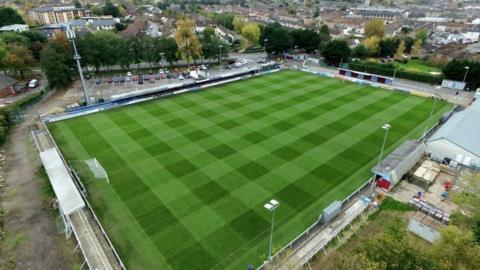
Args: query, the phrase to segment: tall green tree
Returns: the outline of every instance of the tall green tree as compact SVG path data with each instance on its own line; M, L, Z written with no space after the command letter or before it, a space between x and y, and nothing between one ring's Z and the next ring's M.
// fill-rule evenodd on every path
M108 0L103 7L102 10L103 15L110 15L117 18L121 15L118 7L114 5L111 1Z
M63 88L67 86L72 80L73 73L72 71L73 69L71 56L65 50L62 46L55 42L51 42L41 51L41 66L42 70L46 77L51 88Z
M315 30L311 29L300 29L296 30L290 31L293 39L293 44L294 46L298 46L298 48L303 49L307 52L313 52L313 51L318 49L320 44L320 36Z
M446 78L452 80L461 81L465 78L465 81L467 83L467 87L471 90L475 90L480 87L480 76L477 75L480 74L480 62L467 60L458 60L454 59L442 68L442 71ZM467 66L468 68L468 73L467 70ZM466 79L465 74L467 75Z
M275 53L279 54L292 48L293 46L293 39L291 33L277 22L264 26L260 41L260 42L264 42L265 39L269 40L266 42L267 46L266 49L269 54Z
M163 54L163 60L167 61L170 65L173 65L173 63L179 60L178 55L178 48L177 44L175 40L171 38L166 38L164 37L160 39L160 50Z
M319 33L320 41L321 43L325 43L331 40L330 30L329 29L328 25L324 24L320 29Z
M322 49L321 51L322 55L327 63L333 65L337 65L337 66L342 62L347 62L350 56L351 52L351 50L346 40L342 39L333 39L325 44Z
M34 60L33 56L31 52L26 46L20 45L15 44L15 45L7 45L7 51L3 60L4 65L14 73L14 74L19 75L25 80L25 73L30 71L31 65L33 64Z
M20 15L15 9L8 7L0 7L0 27L8 25L17 24L25 24L24 20L23 19Z

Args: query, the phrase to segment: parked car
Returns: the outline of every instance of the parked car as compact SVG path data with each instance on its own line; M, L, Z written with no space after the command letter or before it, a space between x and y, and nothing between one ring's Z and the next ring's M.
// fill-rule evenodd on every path
M161 75L159 74L155 74L155 78L156 80L160 80L161 79Z
M39 86L39 80L37 79L33 79L28 83L28 87L31 88L37 88L35 87Z
M149 76L147 75L143 75L143 79L146 81L150 80L149 79Z
M113 79L112 78L108 78L107 81L108 83L112 83L113 81Z
M132 78L130 76L126 76L128 77L125 77L125 81L128 82L130 82Z
M131 72L127 72L127 77L131 77L132 75L132 73Z
M132 81L137 81L138 80L138 76L137 75L133 75L132 77Z
M101 81L98 77L95 81L96 86L97 85L101 84Z
M184 77L181 73L178 77L179 80L184 80Z
M171 79L172 77L172 75L171 74L167 74L166 77L167 79Z
M167 74L163 73L160 74L161 79L166 79L167 78Z
M114 76L112 80L113 82L114 83L118 83L119 82L119 78L115 76L115 78Z
M143 84L144 80L143 81L143 77L139 77L138 80L138 84Z
M120 77L119 80L120 83L124 83L125 81L125 77Z

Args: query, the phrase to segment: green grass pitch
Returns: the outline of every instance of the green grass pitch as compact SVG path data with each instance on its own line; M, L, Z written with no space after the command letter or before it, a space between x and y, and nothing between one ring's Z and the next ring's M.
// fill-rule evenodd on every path
M128 268L133 269L243 269L251 262L257 267L267 255L271 216L262 205L273 197L281 203L276 213L276 224L273 243L276 250L297 236L317 219L323 208L335 200L341 200L366 181L378 155L384 134L381 125L386 122L392 124L387 143L387 154L406 139L418 138L427 124L431 124L452 106L442 102L437 103L434 117L428 120L433 102L427 99L393 92L296 71L284 71L214 87L210 89L184 94L54 123L48 126L67 160L79 160L96 157L109 173L110 182L84 178L94 208Z

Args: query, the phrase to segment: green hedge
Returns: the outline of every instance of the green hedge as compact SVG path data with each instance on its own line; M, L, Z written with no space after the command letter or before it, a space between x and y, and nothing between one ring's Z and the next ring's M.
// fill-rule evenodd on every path
M393 77L395 70L395 66L392 64L367 63L357 62L353 62L349 64L349 69L364 72L376 74L386 76ZM440 85L444 79L443 75L431 75L423 73L418 73L407 71L397 69L396 76L397 78L401 78L427 83Z
M41 99L44 93L44 90L37 93L29 95L16 101L16 102L0 108L0 145L4 143L7 137L9 129L16 123L19 118L21 111L33 104Z

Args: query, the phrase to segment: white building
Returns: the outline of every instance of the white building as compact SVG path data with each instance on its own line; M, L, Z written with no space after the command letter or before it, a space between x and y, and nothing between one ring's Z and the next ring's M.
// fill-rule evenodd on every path
M12 25L11 25L0 27L0 32L8 32L6 31L13 32L20 32L29 31L29 26L25 24L14 24Z
M475 167L480 167L480 127L479 123L480 115L480 101L478 100L465 110L455 114L440 128L434 133L427 143L427 148L433 160L450 162L451 161L455 161L466 166Z

